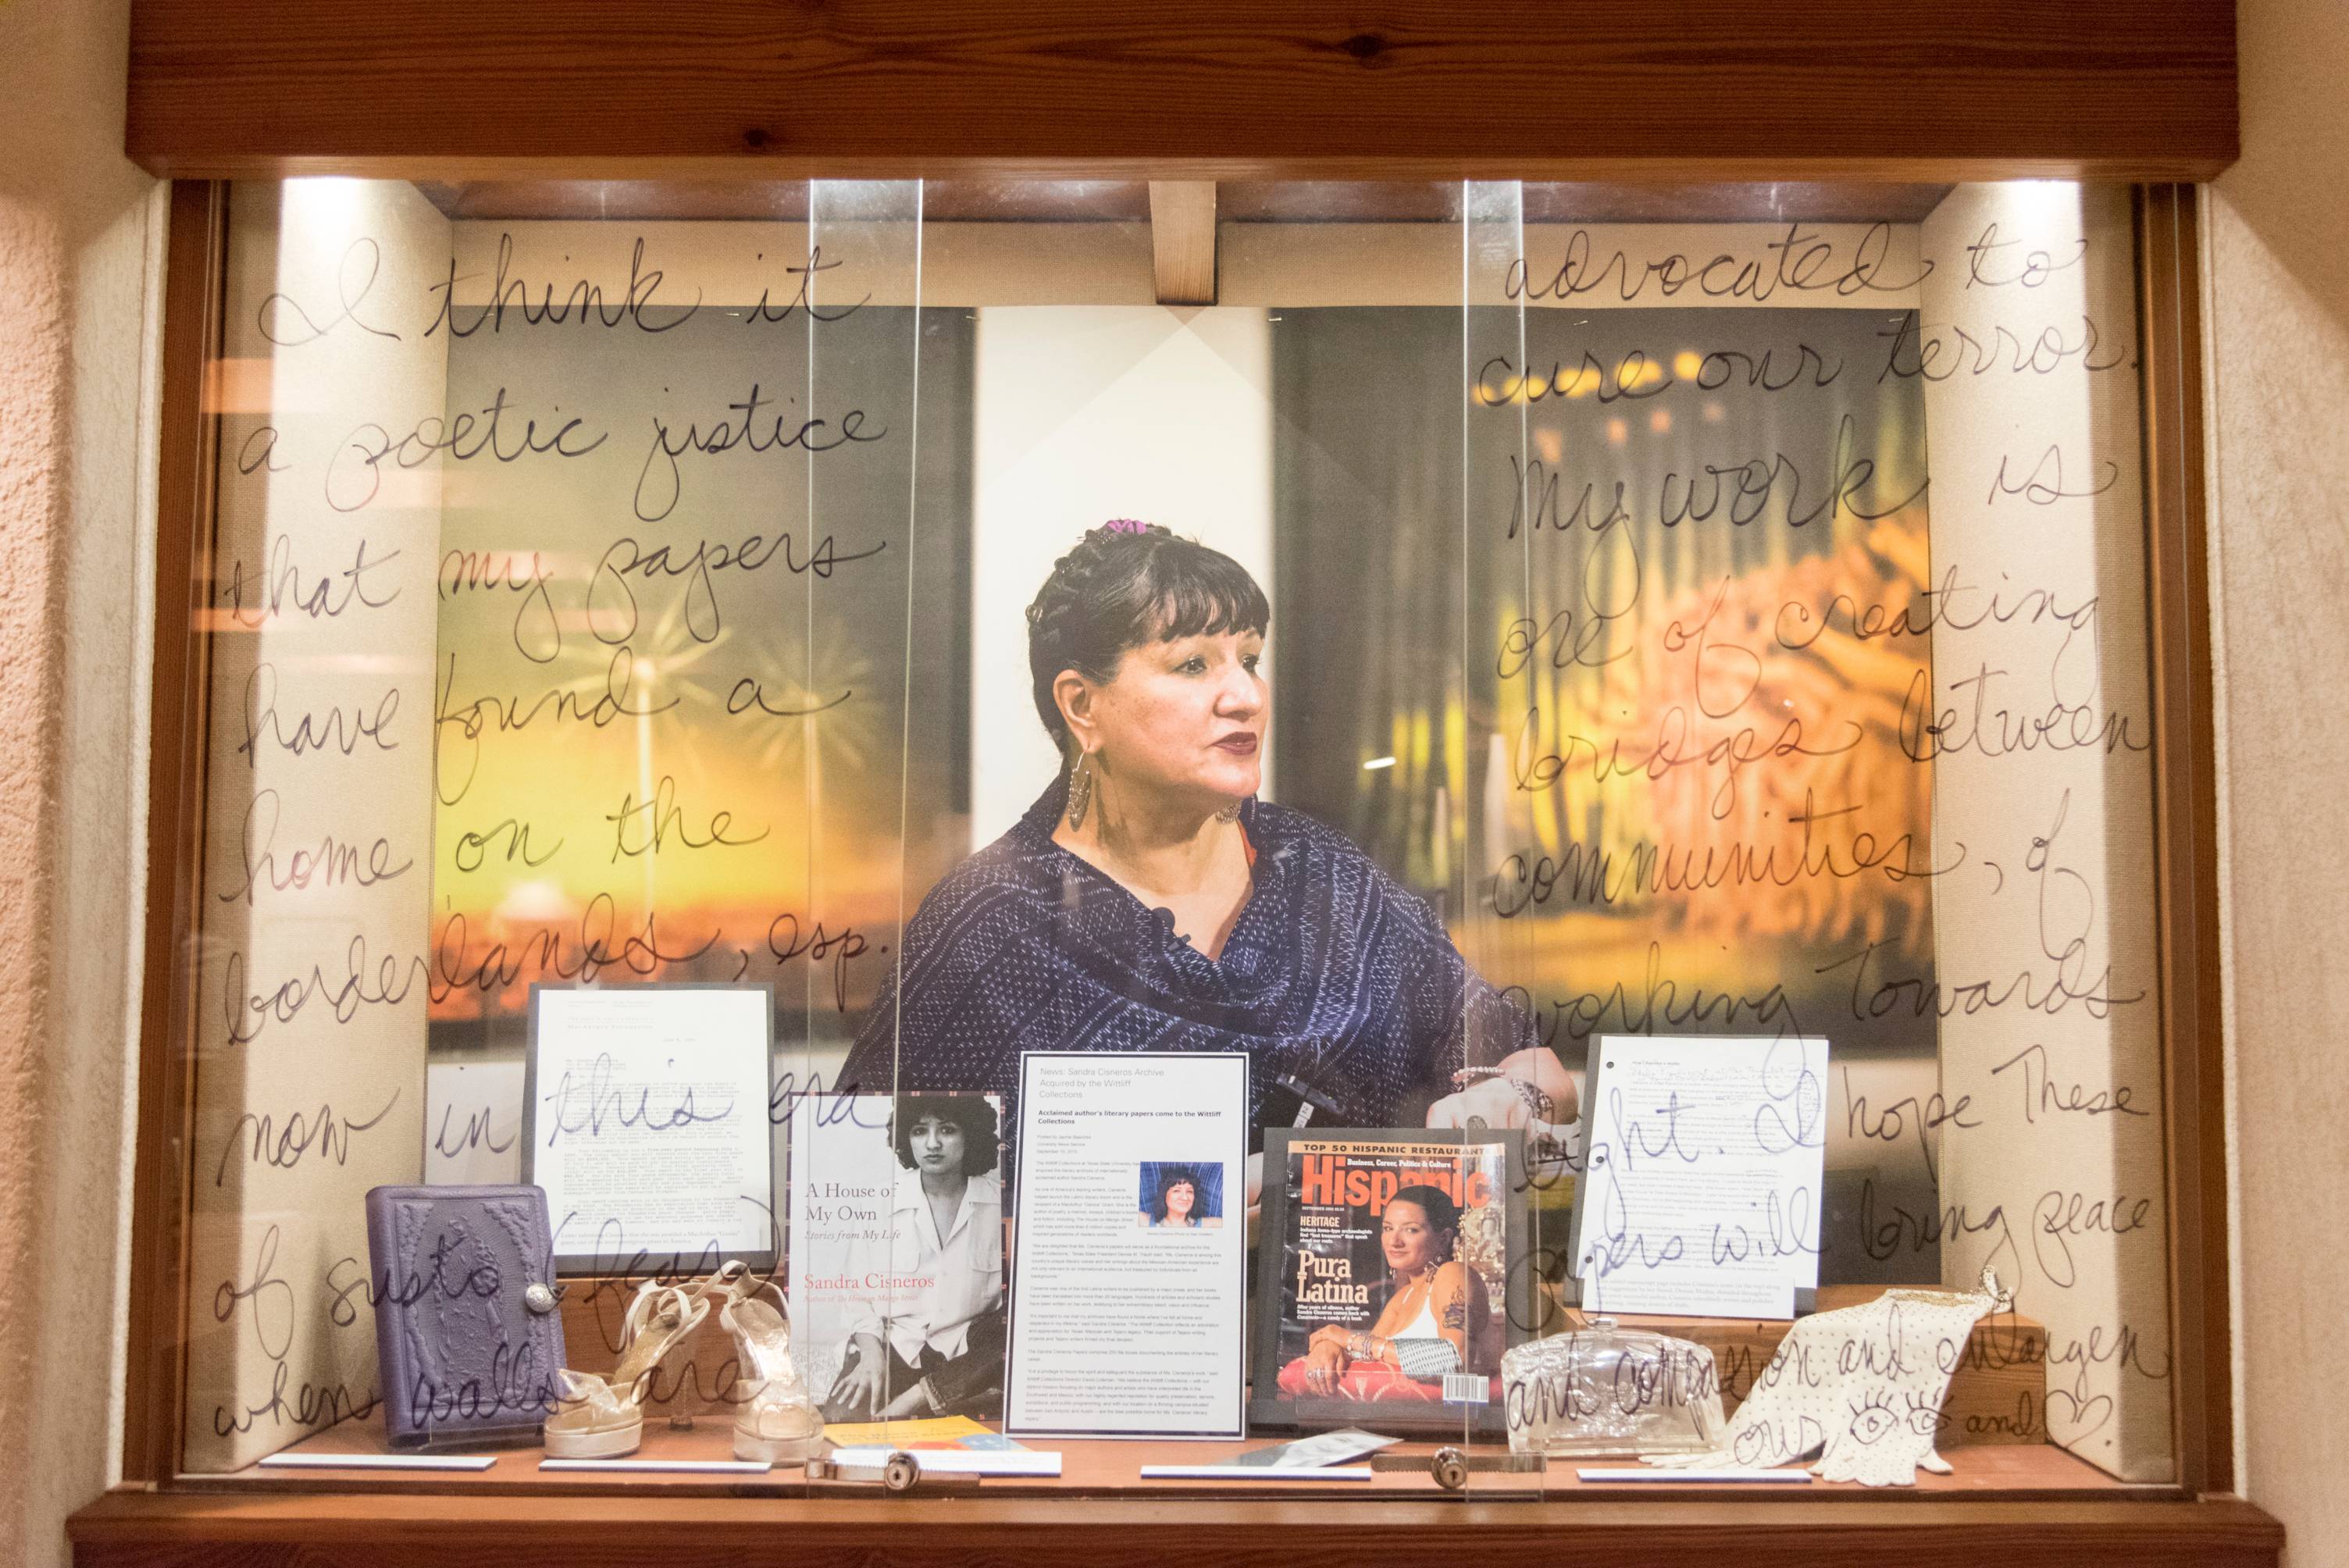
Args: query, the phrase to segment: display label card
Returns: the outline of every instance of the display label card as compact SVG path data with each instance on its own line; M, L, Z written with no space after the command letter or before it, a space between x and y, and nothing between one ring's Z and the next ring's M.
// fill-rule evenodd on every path
M772 1268L776 1255L773 1141L768 1106L773 996L768 985L656 984L619 987L532 986L530 1038L524 1074L523 1180L547 1191L558 1273L704 1274L725 1259L741 1259L756 1271Z
M1234 1439L1243 1435L1248 1057L1234 1053L1028 1053L1022 1059L1007 1430L1019 1436Z
M1571 1248L1587 1312L1792 1318L1796 1288L1816 1286L1824 1161L1827 1047L1825 1040L1602 1036L1593 1038L1584 1099L1588 1162L1577 1196Z

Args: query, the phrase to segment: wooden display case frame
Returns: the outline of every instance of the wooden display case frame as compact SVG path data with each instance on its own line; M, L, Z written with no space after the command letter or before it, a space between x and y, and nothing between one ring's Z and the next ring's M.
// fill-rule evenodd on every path
M2233 1495L2214 760L2204 503L2198 191L2237 155L2233 7L2183 0L1937 0L1900 9L1831 0L1667 7L1187 3L1130 14L1064 1L854 0L835 8L709 0L689 17L636 0L517 0L497 8L415 0L393 13L360 0L140 0L133 17L127 147L173 182L165 302L144 968L123 1482L68 1523L77 1563L408 1563L421 1555L605 1564L689 1553L740 1560L1359 1563L1398 1551L1575 1554L1599 1563L2276 1563L2282 1527ZM721 1487L533 1491L198 1490L175 1473L183 1385L192 1013L184 964L201 857L227 181L326 173L442 181L609 179L684 181L685 199L750 181L828 176L1157 181L1169 214L1189 205L1173 181L1504 178L1574 181L1623 202L1661 183L1682 215L1733 211L1734 183L1760 180L1911 185L2034 176L2132 181L2141 356L2159 975L2178 1484L2093 1494L1575 1497L1530 1501L1384 1496L1330 1502L1107 1494L1079 1486L1067 1497L736 1497Z

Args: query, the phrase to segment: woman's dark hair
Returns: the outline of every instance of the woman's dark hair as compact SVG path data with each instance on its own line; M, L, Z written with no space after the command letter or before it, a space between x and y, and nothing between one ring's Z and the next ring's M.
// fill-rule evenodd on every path
M923 1118L934 1118L955 1124L964 1138L962 1173L966 1176L983 1175L996 1169L999 1154L999 1120L993 1106L981 1096L936 1096L908 1095L897 1099L892 1115L890 1135L900 1165L910 1171L917 1166L911 1147L912 1130Z
M1072 669L1098 683L1112 679L1123 656L1131 648L1196 635L1267 631L1270 611L1265 593L1247 571L1231 557L1159 526L1122 520L1088 531L1072 550L1060 560L1027 611L1033 696L1039 717L1065 752L1068 729L1052 694L1061 672Z
M1175 1167L1162 1172L1152 1205L1151 1215L1153 1223L1164 1223L1168 1217L1167 1194L1176 1185L1189 1185L1194 1192L1193 1218L1197 1220L1201 1201L1205 1195L1203 1187L1192 1171L1185 1167Z
M1400 1189L1389 1198L1388 1202L1407 1202L1422 1208L1432 1226L1440 1231L1456 1233L1461 1219L1461 1210L1452 1198L1439 1188L1427 1185L1414 1185Z

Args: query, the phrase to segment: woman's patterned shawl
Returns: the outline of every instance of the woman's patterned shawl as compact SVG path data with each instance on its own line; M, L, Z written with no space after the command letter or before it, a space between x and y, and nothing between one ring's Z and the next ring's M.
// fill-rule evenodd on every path
M1304 1098L1315 1127L1417 1125L1472 1048L1480 1064L1536 1043L1530 1018L1468 969L1428 903L1401 887L1341 834L1295 810L1250 799L1240 819L1255 852L1253 890L1218 960L1212 962L1175 934L1171 912L1151 908L1050 837L1066 795L1058 780L1004 836L972 856L931 890L905 934L902 974L886 981L843 1069L841 1088L864 1093L956 1090L997 1092L1011 1118L1023 1050L1245 1051L1251 1057L1251 1125L1260 1129L1268 1109L1286 1125Z

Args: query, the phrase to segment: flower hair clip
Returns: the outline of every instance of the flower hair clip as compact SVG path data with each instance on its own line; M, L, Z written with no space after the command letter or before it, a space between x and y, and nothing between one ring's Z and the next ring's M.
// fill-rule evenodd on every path
M1128 518L1111 519L1102 525L1104 531L1108 531L1138 535L1146 532L1150 525L1143 521Z

